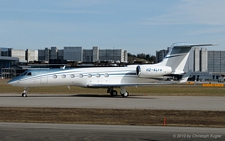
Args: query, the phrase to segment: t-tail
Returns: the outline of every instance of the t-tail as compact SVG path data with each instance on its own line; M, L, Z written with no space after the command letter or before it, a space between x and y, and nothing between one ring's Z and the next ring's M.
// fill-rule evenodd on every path
M197 44L179 43L173 43L169 52L163 60L163 61L157 65L168 66L172 68L172 74L183 74L184 72L184 68L191 50L193 48L191 47L206 46L213 46L216 44Z

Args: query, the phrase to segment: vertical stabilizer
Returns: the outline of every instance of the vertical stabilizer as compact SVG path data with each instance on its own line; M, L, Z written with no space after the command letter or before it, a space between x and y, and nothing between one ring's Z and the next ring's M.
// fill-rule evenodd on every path
M163 60L163 61L158 64L162 65L169 66L172 68L172 74L181 74L185 72L183 71L189 55L190 51L192 47L201 46L213 46L213 44L196 44L180 43L174 43L171 47L171 48L169 52Z

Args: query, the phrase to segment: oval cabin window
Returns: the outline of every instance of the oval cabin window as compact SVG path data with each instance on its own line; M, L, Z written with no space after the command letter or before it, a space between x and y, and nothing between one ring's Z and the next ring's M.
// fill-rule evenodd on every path
M96 77L100 77L100 76L99 72L97 75L96 73Z
M90 74L88 74L89 79L91 77L93 76Z
M105 77L109 77L109 74L107 73L104 74Z
M76 76L73 74L71 74L70 77L73 78Z
M53 78L57 78L57 75L53 75Z

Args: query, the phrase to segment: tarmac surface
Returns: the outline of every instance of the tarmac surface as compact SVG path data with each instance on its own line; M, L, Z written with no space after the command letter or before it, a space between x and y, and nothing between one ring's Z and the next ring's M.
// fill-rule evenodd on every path
M110 125L93 125L71 124L51 124L29 123L0 123L0 141L14 140L19 141L30 141L35 140L42 141L67 141L82 140L111 141L109 140L118 141L134 140L151 141L165 141L176 140L181 141L185 140L190 141L190 140L203 141L213 141L211 140L220 141L225 140L225 133L223 128L205 128L183 127L168 127L146 126L132 126Z
M89 108L122 109L153 109L176 110L202 110L221 111L225 111L225 97L200 96L130 96L126 98L119 96L115 97L111 97L106 95L96 95L80 94L76 95L66 94L31 94L27 97L23 97L19 94L0 94L0 107L43 107L66 108Z
M131 140L154 141L184 140L209 141L214 140L219 141L225 140L225 135L224 128L200 128L188 127L144 126L133 126L111 125L93 125L71 124L59 124L37 123L0 123L0 141L14 140L19 141L42 140L56 141L67 140L97 140L95 141L104 140L122 141ZM66 94L29 94L28 97L23 97L19 94L0 94L0 107L47 107L70 108L94 108L117 109L159 109L172 110L202 110L221 111L225 111L225 97L194 96L130 96L127 98L119 97L112 97L105 95L96 95L80 94L76 95Z

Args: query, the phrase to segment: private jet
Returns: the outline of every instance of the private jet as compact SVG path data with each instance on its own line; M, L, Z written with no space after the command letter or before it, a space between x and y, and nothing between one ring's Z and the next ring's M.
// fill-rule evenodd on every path
M132 86L155 85L166 84L183 83L187 81L188 75L185 75L184 68L188 58L191 48L201 46L213 46L213 44L199 44L177 43L173 43L170 50L162 62L156 64L136 65L129 65L125 67L100 67L82 68L64 69L32 70L28 70L23 73L19 76L14 78L8 82L9 85L16 86L25 87L21 97L27 97L27 92L30 87L55 86L77 86L91 88L106 88L108 93L112 96L117 96L118 92L113 88L120 88L120 93L122 97L128 97L129 93L126 89L127 86ZM168 78L171 78L176 75L183 75L182 79L178 81L168 81Z

